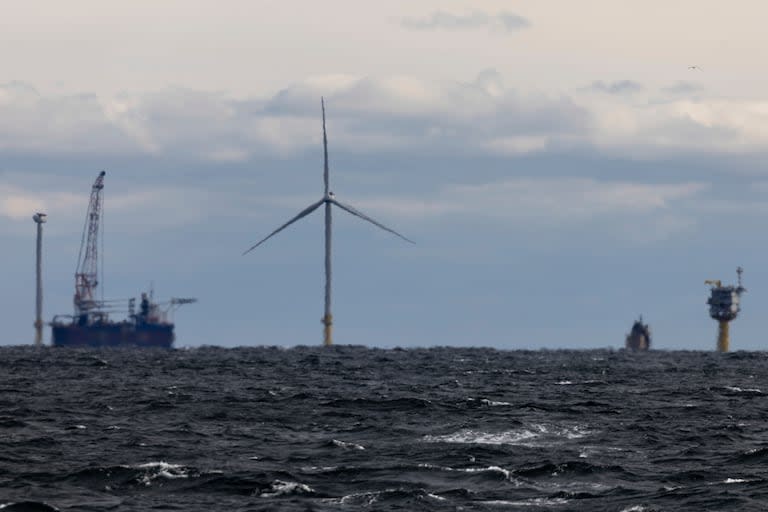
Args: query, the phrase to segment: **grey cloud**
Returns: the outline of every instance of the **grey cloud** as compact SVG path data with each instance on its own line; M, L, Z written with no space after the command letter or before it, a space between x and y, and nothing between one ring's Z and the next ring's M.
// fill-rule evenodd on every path
M317 109L320 95L328 96L329 91L321 92L304 84L295 84L279 91L271 98L266 101L263 107L263 112L269 114L281 116L292 115L307 115L307 113Z
M245 161L257 155L277 156L296 153L316 146L319 141L319 97L325 96L329 112L329 130L335 147L362 153L377 149L415 149L419 151L486 152L495 140L513 137L547 139L584 133L590 121L589 113L569 98L522 94L506 87L500 74L491 69L483 71L471 82L428 82L408 77L360 78L341 76L321 77L293 85L266 99L237 100L220 93L174 88L148 94L124 94L111 98L100 98L93 95L43 97L35 91L18 85L8 86L4 102L0 102L0 134L4 135L0 149L23 151L34 150L54 154L65 149L87 153L167 156L184 160L202 159L223 162Z
M591 120L588 112L566 97L551 97L544 95L524 95L505 87L501 75L493 69L482 71L474 82L433 84L415 81L365 78L349 83L344 87L325 94L329 113L329 124L336 145L342 141L347 147L375 145L417 148L424 150L440 149L447 152L486 151L490 144L498 138L522 136L552 138L568 135L575 136L585 132ZM316 117L318 98L323 93L302 83L277 94L265 107L270 114L289 116L299 115Z
M603 216L650 214L662 211L673 205L696 198L709 189L709 185L701 182L659 183L644 183L636 181L599 180L591 178L575 177L534 178L527 177L508 177L502 180L468 185L448 185L429 198L420 195L414 198L401 197L396 200L381 200L369 206L390 216L422 218L426 216L443 216L447 214L473 214L480 217L501 217L513 222L526 223L538 219L546 223L558 224Z
M458 15L442 11L435 11L429 16L418 18L402 18L401 25L405 28L412 30L434 30L438 29L451 30L466 30L486 28L512 32L530 27L530 23L526 18L510 12L504 11L494 14L478 11L474 11L462 15Z
M36 151L40 150L64 153L82 153L92 151L125 152L139 150L135 141L109 119L104 106L96 95L90 94L70 95L55 97L44 96L31 86L22 82L12 82L0 85L0 149L15 151Z
M487 93L494 96L502 94L505 89L504 81L502 75L494 69L486 69L479 73L475 83L479 87Z
M700 84L694 82L680 81L670 86L662 88L661 91L664 93L675 96L692 94L694 93L703 91L704 87Z
M407 151L417 154L471 155L540 153L582 149L650 156L703 149L708 152L759 150L764 146L762 114L744 103L678 105L676 101L632 103L620 93L642 90L642 86L632 81L592 84L602 94L585 97L522 92L505 85L502 75L490 68L467 82L431 82L409 77L381 77L320 76L291 85L269 98L236 99L221 93L175 88L149 94L127 94L104 98L93 95L44 96L22 83L0 85L0 149L6 157L12 153L107 155L113 154L169 158L178 161L213 161L228 164L300 154L314 149L321 143L319 96L327 98L329 137L335 150L359 154L381 151ZM733 110L743 112L749 122L735 123L719 113Z
M733 147L738 146L741 142L743 134L740 130L732 126L716 125L710 126L685 117L678 117L660 122L638 133L638 138L652 141L656 147L656 152L674 153L687 152L695 149L702 153L717 152L725 150L729 146Z
M530 27L530 23L527 19L515 14L508 12L501 12L497 14L497 18L501 23L504 28L508 31L513 31L522 29Z
M643 91L644 87L640 83L629 80L622 80L618 81L612 82L595 81L586 89L593 92L595 92L616 95L637 93Z
M39 98L39 92L31 85L21 81L11 81L0 85L0 91L2 91L3 96L12 97L18 100L19 99L31 100L33 101Z

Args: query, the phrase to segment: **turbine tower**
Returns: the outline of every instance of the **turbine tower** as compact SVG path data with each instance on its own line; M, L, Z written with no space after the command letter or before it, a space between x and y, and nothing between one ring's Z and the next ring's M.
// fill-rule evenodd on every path
M321 99L323 134L324 162L324 195L320 200L310 205L290 220L278 228L244 252L244 255L251 251L273 236L297 221L308 215L321 206L325 204L325 308L322 322L324 326L324 346L332 346L332 331L333 319L331 311L332 279L331 249L332 245L332 225L331 206L334 205L366 221L411 243L415 243L402 235L378 222L349 205L339 202L329 188L329 171L324 99Z
M33 219L37 226L36 251L36 314L34 326L35 328L35 346L42 346L43 332L42 310L43 304L42 279L42 243L43 225L47 219L47 214L40 212L33 214Z
M723 286L721 280L708 280L704 283L711 286L711 295L707 302L710 306L709 316L717 321L719 326L717 346L717 350L723 353L729 351L729 323L736 318L740 310L740 295L747 290L742 285L742 278L743 268L737 267L738 281L738 286L731 285Z

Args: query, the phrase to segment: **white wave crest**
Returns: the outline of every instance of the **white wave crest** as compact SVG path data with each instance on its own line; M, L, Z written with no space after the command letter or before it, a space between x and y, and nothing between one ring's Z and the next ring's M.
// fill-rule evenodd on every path
M339 498L328 498L321 500L322 502L340 505L352 505L364 507L367 507L376 502L379 495L385 493L394 491L394 489L387 489L387 490L376 492L371 492L355 493L343 496Z
M536 438L538 433L528 430L522 430L494 433L481 432L468 429L451 434L441 435L436 436L430 435L426 435L423 439L427 442L439 442L459 444L490 444L494 445L509 444L520 444L524 441Z
M740 393L763 394L763 393L760 389L756 388L742 388L735 386L726 386L726 388L730 391Z
M301 468L302 473L308 474L320 474L328 472L337 470L339 466L305 466Z
M466 429L451 434L441 435L427 435L422 439L427 442L439 442L460 444L519 445L529 447L545 446L568 440L579 439L591 434L588 430L581 426L560 426L540 424L533 424L525 428L501 432L484 432Z
M486 399L482 399L481 401L484 405L493 406L510 406L511 404L512 403L500 401L494 401Z
M479 401L482 405L491 407L502 406L511 406L512 404L508 402L500 401L495 401L483 398L483 399L468 398L467 401L472 402Z
M355 443L340 441L333 438L332 443L335 446L347 449L361 450L365 450L364 446Z
M503 475L505 479L519 486L520 482L516 479L514 477L510 471L499 466L478 467L472 468L455 468L446 466L442 466L426 463L421 463L417 467L428 469L450 472L477 473L497 473Z
M455 469L455 471L470 473L482 473L484 472L501 473L508 481L511 477L511 473L507 470L498 466L488 466L490 467L478 468L463 468Z
M518 501L497 500L483 501L483 505L498 506L529 507L540 507L557 506L567 504L568 500L561 498L533 498L533 499Z
M304 484L296 482L288 482L279 480L275 480L271 485L269 490L259 494L260 497L274 497L291 494L298 494L313 493L314 491L312 488Z
M173 479L189 478L190 474L190 469L180 465L172 464L162 461L152 462L131 466L127 468L143 470L143 474L139 479L145 486L150 486L153 480L158 478Z
M348 506L352 505L358 507L368 507L377 502L380 497L389 494L400 492L401 489L389 488L379 491L357 493L346 495L340 498L333 498L321 500L327 503L339 504ZM447 498L430 493L422 489L421 497L429 498L438 501L448 501Z

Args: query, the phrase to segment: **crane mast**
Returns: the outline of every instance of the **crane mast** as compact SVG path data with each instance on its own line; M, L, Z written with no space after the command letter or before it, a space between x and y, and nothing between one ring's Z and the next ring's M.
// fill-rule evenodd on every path
M98 304L95 298L95 292L98 285L98 244L99 228L101 220L102 192L105 172L101 170L92 187L88 209L86 215L75 277L75 292L74 299L75 315L83 320L87 319L89 312L97 309Z

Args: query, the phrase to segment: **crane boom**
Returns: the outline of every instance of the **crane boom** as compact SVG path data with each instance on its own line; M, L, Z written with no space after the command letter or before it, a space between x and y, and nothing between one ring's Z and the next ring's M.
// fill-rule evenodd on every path
M92 187L88 209L86 215L75 277L75 290L74 303L76 316L87 315L89 311L97 308L95 297L95 291L98 284L98 240L101 215L101 210L103 183L105 172L101 170Z

